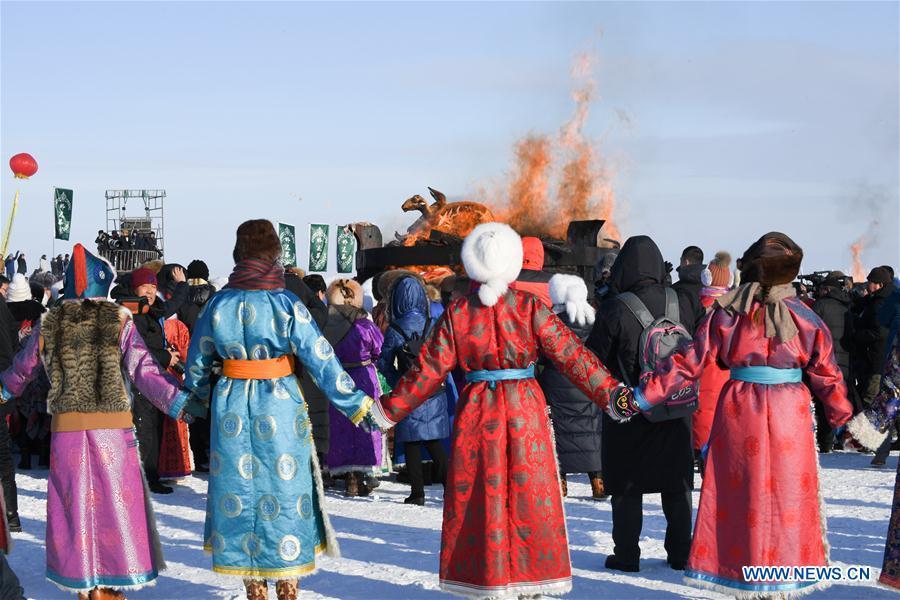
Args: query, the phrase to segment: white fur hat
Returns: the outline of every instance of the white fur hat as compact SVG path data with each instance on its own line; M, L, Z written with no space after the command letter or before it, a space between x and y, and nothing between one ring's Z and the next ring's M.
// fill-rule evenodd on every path
M586 283L578 276L566 274L556 274L549 281L549 291L552 302L565 310L571 322L581 326L594 324L595 319L595 309L587 302L588 294Z
M30 285L24 274L16 273L9 285L7 295L7 301L13 303L18 302L22 302L33 299Z
M490 222L478 225L464 240L461 255L462 261L467 274L472 280L482 283L479 289L479 298L484 306L493 306L506 292L510 283L516 280L521 270L523 258L522 238L507 224Z

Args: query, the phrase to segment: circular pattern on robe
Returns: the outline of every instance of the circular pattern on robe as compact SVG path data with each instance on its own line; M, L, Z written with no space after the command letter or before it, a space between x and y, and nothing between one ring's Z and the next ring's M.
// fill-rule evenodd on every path
M284 480L289 480L293 479L297 471L297 462L295 458L288 454L282 454L277 460L276 468L280 478Z
M246 350L241 343L235 342L231 342L227 344L226 343L224 348L225 354L224 358L238 360L243 360L247 359L247 355Z
M272 327L274 332L281 337L288 337L290 332L291 315L288 313L280 310L275 312L272 321Z
M301 545L299 540L296 536L290 535L286 535L281 540L279 544L279 554L282 559L286 561L294 561L299 557L301 550Z
M239 302L237 310L237 317L240 324L247 325L251 325L255 322L256 316L256 308L251 303L245 302Z
M262 415L254 418L254 433L257 439L261 441L269 441L276 435L276 422L274 417L270 415Z
M297 509L298 513L302 518L307 519L311 518L313 511L313 505L310 494L303 494L298 498L297 505Z
M213 338L209 336L202 336L199 341L198 345L200 351L203 356L210 356L216 353L216 349L215 342Z
M306 306L302 302L298 301L293 304L293 309L294 317L298 322L307 324L311 323L312 319L310 314Z
M274 495L264 495L260 497L257 506L257 510L261 519L265 521L271 521L275 519L280 512L280 506Z
M262 545L258 537L252 533L247 533L242 540L242 546L244 553L251 557L257 557L262 551Z
M220 391L219 396L221 398L227 398L231 391L234 379L228 378L223 378L220 380L222 383L221 393Z
M346 394L352 393L355 389L355 383L350 375L344 371L342 371L337 378L336 383L336 387L339 392Z
M305 439L308 437L309 431L309 420L305 411L298 410L294 422L294 431L298 438Z
M284 382L280 380L275 380L273 387L273 394L275 398L281 400L285 400L290 399L291 395L289 390L287 386Z
M213 532L210 537L208 544L214 554L218 554L222 553L225 549L225 540L223 536L217 532Z
M314 344L314 350L316 357L322 360L328 360L334 355L334 351L331 345L325 337L319 337Z
M222 465L221 455L215 451L211 451L209 457L209 466L210 474L214 476L218 476L220 474Z
M261 344L257 344L252 347L250 354L252 360L266 360L270 358L270 354L268 346Z
M224 415L220 423L220 430L224 438L232 438L236 437L241 433L243 425L241 417L235 413L229 412Z
M242 501L236 494L230 493L226 493L220 501L220 508L222 512L226 517L233 518L239 516L243 509Z
M238 470L241 477L248 480L254 478L259 473L260 467L260 461L256 457L249 454L245 454L238 460Z

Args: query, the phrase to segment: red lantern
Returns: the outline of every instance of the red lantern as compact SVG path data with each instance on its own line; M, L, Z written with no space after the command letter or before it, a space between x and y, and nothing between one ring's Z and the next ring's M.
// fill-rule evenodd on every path
M16 178L27 179L36 173L38 169L37 163L32 155L25 153L21 153L14 156L10 160L10 167Z

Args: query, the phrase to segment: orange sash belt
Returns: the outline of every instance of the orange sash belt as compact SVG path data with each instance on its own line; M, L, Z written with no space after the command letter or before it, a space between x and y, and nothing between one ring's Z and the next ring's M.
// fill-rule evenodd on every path
M227 359L223 360L223 376L235 379L252 379L259 380L276 379L294 374L294 355L284 355L273 359L249 360Z

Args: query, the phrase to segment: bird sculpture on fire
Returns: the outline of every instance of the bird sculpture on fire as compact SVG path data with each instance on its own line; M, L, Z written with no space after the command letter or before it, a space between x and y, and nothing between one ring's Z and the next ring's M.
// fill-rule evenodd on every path
M432 230L462 238L466 237L477 225L494 220L494 215L486 206L473 202L456 202L448 203L444 194L430 187L428 189L435 201L430 205L423 197L417 194L406 200L401 207L404 212L420 211L422 215L408 228L407 235L400 240L404 246L414 246L418 241L429 239Z

